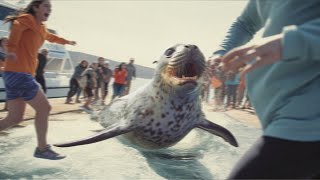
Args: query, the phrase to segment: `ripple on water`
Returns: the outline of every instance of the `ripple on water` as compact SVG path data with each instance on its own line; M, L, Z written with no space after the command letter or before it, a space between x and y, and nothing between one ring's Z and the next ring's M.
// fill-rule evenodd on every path
M234 164L260 134L260 130L242 124L220 114L219 116L220 122L236 136L240 144L240 148L235 148L226 143L220 138L200 130L194 130L185 138L175 146L164 150L152 152L148 151L142 152L122 143L116 138L98 143L70 148L55 149L60 152L67 155L66 159L59 161L50 161L33 158L32 156L36 142L34 128L33 126L10 130L9 136L0 136L0 179L16 179L20 178L33 179L63 179L67 178L94 179L104 178L113 179L225 179ZM102 129L98 123L89 120L89 116L85 114L70 113L50 117L57 121L50 121L49 141L54 143L77 139L93 134L92 130ZM70 118L73 121L59 121Z

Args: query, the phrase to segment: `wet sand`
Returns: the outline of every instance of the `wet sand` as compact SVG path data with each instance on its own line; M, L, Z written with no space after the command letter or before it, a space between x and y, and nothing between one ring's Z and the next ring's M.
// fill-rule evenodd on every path
M217 117L213 115L217 115L217 113L225 115L235 120L235 121L239 121L250 126L257 127L255 128L260 128L260 125L258 119L253 110L231 109L233 110L215 112L214 110L214 106L210 104L204 103L203 104L203 109L205 113L207 118L210 119L210 117ZM83 102L79 103L65 104L65 98L51 98L53 99L49 99L52 109L49 115L53 115L74 112L81 112L83 111L79 109L79 106L83 105ZM25 121L20 124L20 126L25 126L32 123L33 122L29 120L34 120L35 114L35 112L28 104L26 110L24 117ZM0 112L0 119L2 119L6 116L7 112ZM4 105L4 103L0 103L0 109L3 109ZM107 99L106 101L107 103L111 100Z

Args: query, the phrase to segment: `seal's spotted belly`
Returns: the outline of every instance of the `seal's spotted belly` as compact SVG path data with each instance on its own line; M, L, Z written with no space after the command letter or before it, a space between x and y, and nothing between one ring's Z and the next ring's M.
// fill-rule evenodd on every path
M200 102L193 101L188 97L181 98L179 101L170 100L161 100L161 96L159 96L159 100L162 101L163 106L155 102L152 97L146 98L144 102L147 104L152 104L151 107L138 106L136 112L138 115L137 122L133 122L139 126L134 130L134 131L125 135L128 139L136 144L145 148L165 147L174 145L189 133L194 127L201 115L201 111ZM157 100L157 96L155 99Z
M140 129L132 133L130 137L128 136L129 139L134 141L135 143L139 143L142 147L146 148L159 147L166 147L171 146L175 144L181 140L184 137L193 129L194 125L195 124L190 121L179 121L181 122L173 121L166 121L161 123L159 122L155 122L155 126L146 126L139 128Z

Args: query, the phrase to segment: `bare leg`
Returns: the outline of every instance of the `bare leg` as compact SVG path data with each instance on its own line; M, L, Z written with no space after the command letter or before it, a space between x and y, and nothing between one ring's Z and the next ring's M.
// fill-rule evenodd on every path
M101 80L100 83L100 87L101 89L100 90L102 99L105 95L105 84L103 80Z
M99 87L98 87L94 89L94 101L100 100L99 99Z
M244 91L245 89L243 87L239 86L238 91L237 106L239 106L239 108L242 104L244 95Z
M105 100L106 96L106 94L105 89L109 87L107 87L105 86L105 82L102 80L100 81L101 89L101 105L104 105Z
M80 87L78 87L77 92L76 99L76 103L81 103L80 98L80 96L82 92L82 88Z
M108 93L107 90L104 94L104 96L102 98L102 103L104 103L106 98L108 94L106 93Z
M48 119L49 113L51 109L51 105L49 103L47 98L43 93L42 91L38 91L37 95L31 100L26 102L36 111L35 122L35 126L37 135L38 143L38 148L41 150L45 149L47 146L47 139L48 123Z
M89 108L89 104L90 105L92 101L92 97L88 97L84 105L82 106L88 108Z
M126 82L128 83L125 85L125 89L123 95L124 97L124 95L128 95L130 91L131 85L131 80Z
M16 99L7 101L9 110L8 113L8 114L4 119L0 121L0 131L4 130L15 125L19 123L23 120L23 115L25 110L26 104L23 99L20 98Z

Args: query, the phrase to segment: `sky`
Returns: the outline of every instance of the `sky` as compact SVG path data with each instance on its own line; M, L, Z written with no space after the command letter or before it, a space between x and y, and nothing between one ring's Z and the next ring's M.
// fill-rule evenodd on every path
M68 50L83 52L99 56L118 61L128 62L129 58L135 58L135 63L141 65L149 67L154 67L152 62L159 59L162 53L169 47L178 43L196 44L207 58L217 49L231 23L240 15L247 2L246 0L241 0L233 1L229 0L217 1L213 0L209 1L196 0L192 1L188 0L172 1L167 0L161 1L146 0L142 1L135 1L83 0L52 0L52 12L48 22L46 22L49 28L56 29L61 37L78 42L76 46L67 46Z

